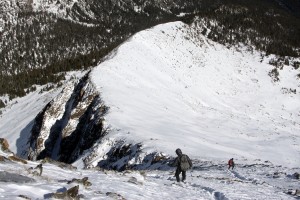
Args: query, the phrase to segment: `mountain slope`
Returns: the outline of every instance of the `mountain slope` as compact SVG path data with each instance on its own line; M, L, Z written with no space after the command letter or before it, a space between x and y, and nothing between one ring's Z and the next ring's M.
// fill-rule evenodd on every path
M93 70L92 78L106 106L110 108L106 118L106 124L111 130L107 137L130 142L141 142L145 151L160 151L172 155L175 149L179 147L194 158L201 158L205 157L223 159L230 157L268 160L277 164L282 164L290 166L296 166L300 163L298 159L300 152L300 125L299 116L300 104L298 71L292 67L285 67L279 71L279 82L274 82L269 74L273 67L267 63L272 57L261 59L259 52L238 51L234 49L228 49L221 45L213 42L202 35L198 35L202 27L190 26L177 22L157 26L151 29L138 33L120 47L103 63Z
M5 0L0 2L0 95L9 95L11 99L22 96L29 92L23 90L35 84L41 85L50 82L58 82L63 78L56 73L85 69L96 65L109 52L137 32L161 23L179 20L189 22L195 17L199 17L207 22L208 37L215 41L229 46L241 43L257 48L268 54L278 54L281 58L276 58L274 64L282 61L289 62L289 65L299 67L299 63L294 63L294 57L299 57L299 50L300 42L298 37L300 24L298 19L281 7L273 0L255 0L251 1L237 0L228 0L224 1L214 0L171 0L162 1L138 0L128 0L124 1L106 0L101 1L93 0L78 0L74 1L64 0ZM6 106L5 102L0 101L0 107Z
M105 58L104 62L94 69L76 84L72 83L65 86L64 90L48 104L44 108L27 127L28 119L19 119L14 133L9 131L9 113L15 113L14 109L3 114L1 135L8 138L17 155L34 160L49 157L61 161L75 164L81 167L93 167L97 166L122 170L128 168L157 168L166 163L176 148L180 147L194 159L226 160L230 157L252 160L259 159L287 166L297 166L299 151L299 78L298 80L299 69L289 66L278 68L268 64L275 56L263 57L259 52L239 47L229 49L212 41L200 32L208 28L199 20L190 25L179 22L163 24L136 34ZM31 106L26 106L26 101L20 100L22 111L28 115L33 115ZM20 146L20 138L23 138Z
M21 156L42 159L38 161L21 160L0 143L0 199L30 198L34 199L49 198L55 193L59 195L73 187L77 188L81 198L94 199L122 198L129 199L151 199L155 198L176 199L294 199L299 197L299 166L299 97L298 70L292 67L285 66L279 71L277 82L269 72L275 68L268 63L272 56L262 58L258 52L238 51L234 48L229 49L208 39L200 33L203 29L197 22L190 26L179 22L160 25L138 33L116 49L97 67L84 75L76 73L80 80L72 80L61 90L41 93L44 97L34 92L29 96L19 98L15 105L6 108L0 120L0 136L8 137L10 146ZM176 184L173 169L167 165L172 159L178 146L193 159L193 169L187 173L187 184ZM226 160L230 157L235 157L236 166L233 171L227 170ZM39 163L43 165L42 175L36 168ZM36 115L35 120L25 118ZM44 158L46 156L54 158L59 161ZM73 163L73 166L58 161ZM26 143L27 135L32 135ZM119 172L104 168L121 170ZM48 104L49 98L55 96Z

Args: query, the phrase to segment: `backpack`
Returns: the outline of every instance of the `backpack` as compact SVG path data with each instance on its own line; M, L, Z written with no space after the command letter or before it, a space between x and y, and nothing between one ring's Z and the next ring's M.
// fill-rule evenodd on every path
M190 161L189 157L187 155L183 154L180 158L180 167L182 171L187 171L190 167L191 169Z

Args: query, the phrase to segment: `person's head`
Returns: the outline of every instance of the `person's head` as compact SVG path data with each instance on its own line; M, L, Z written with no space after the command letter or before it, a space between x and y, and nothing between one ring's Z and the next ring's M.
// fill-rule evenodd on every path
M175 149L177 150L175 151L178 156L182 155L182 153L181 149L177 148L179 149Z

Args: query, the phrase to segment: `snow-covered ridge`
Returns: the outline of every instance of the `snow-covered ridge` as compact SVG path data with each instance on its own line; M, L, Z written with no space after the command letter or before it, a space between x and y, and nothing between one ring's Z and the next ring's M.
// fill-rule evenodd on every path
M108 56L105 61L93 70L90 75L86 75L77 85L73 83L67 84L62 92L46 105L33 121L25 120L14 129L16 134L21 133L21 137L13 136L8 132L1 134L11 142L13 138L19 138L13 146L18 155L34 160L47 157L74 164L80 167L100 167L119 169L126 169L126 167L149 168L159 159L164 164L169 157L174 155L174 150L179 147L194 159L198 160L205 159L220 162L232 157L242 160L254 161L258 159L288 166L297 166L299 151L299 89L297 77L300 71L286 65L279 73L280 82L274 82L268 74L274 67L268 64L268 58L261 59L259 52L238 51L234 49L228 49L207 39L201 32L201 27L198 22L190 26L178 22L160 25L136 34ZM21 104L17 107L26 106L29 110L33 104ZM3 125L2 132L10 129ZM10 120L4 120L6 125Z
M110 134L106 136L118 140L125 140L129 143L142 143L144 152L160 151L173 156L175 149L179 147L193 158L206 158L224 160L230 157L250 159L268 160L276 164L282 164L288 166L298 166L300 151L300 127L299 112L300 108L299 81L296 76L300 71L286 65L279 73L280 82L274 82L268 74L273 68L268 62L268 58L262 59L259 52L238 51L234 49L228 49L221 45L210 41L199 33L199 27L189 26L179 22L157 25L153 28L136 34L130 40L119 47L107 60L92 71L92 80L100 93L105 105L111 108L106 116L106 125L111 128ZM285 92L291 90L296 92Z

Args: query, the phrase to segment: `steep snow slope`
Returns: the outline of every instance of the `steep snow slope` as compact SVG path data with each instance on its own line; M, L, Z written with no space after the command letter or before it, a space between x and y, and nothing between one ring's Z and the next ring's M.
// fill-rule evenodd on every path
M182 148L183 152L189 154L193 158L204 158L226 160L230 157L240 158L268 160L276 164L282 164L286 166L299 166L300 146L300 108L299 81L296 77L300 70L285 66L279 73L280 82L274 82L268 74L274 68L267 63L270 58L262 58L258 52L237 51L236 49L228 49L221 45L209 40L199 33L201 29L195 26L189 26L179 22L160 25L134 35L130 40L122 45L92 72L92 80L101 94L103 100L110 109L106 117L106 123L111 131L107 137L113 140L124 140L130 143L143 143L143 151L149 152L158 151L173 155L176 148ZM296 93L290 92L296 88Z

